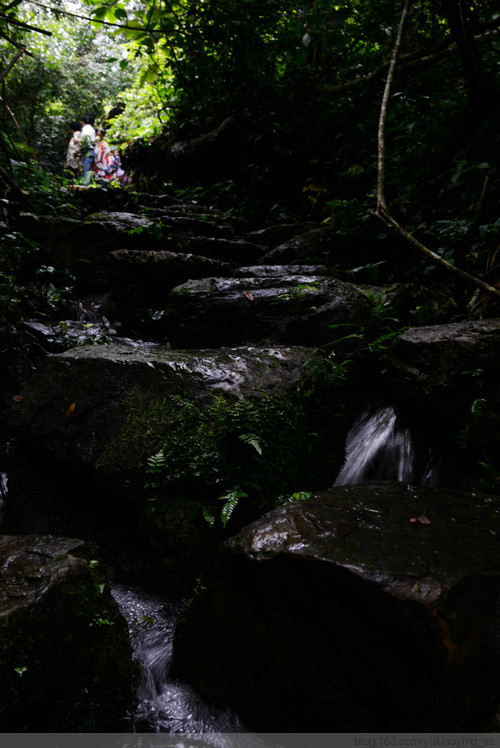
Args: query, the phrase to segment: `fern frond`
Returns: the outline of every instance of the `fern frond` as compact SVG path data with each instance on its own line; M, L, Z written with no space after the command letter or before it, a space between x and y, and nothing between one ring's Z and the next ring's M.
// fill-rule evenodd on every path
M258 435L251 433L247 433L245 434L241 434L239 437L241 441L251 446L256 450L259 455L262 455L262 448L260 444Z

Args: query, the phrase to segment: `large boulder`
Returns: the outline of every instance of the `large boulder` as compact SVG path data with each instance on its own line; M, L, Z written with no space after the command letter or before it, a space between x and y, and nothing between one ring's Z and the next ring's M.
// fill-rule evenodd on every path
M77 276L79 288L101 288L112 283L112 271L109 267L109 253L115 250L158 251L180 252L230 263L236 266L258 261L265 250L257 244L237 239L232 228L228 225L219 224L196 216L163 214L155 217L139 215L133 213L101 211L90 214L83 220L74 217L58 216L39 216L25 212L18 217L17 227L24 236L40 245L40 251L37 255L37 265L30 268L32 272L42 263L60 270L69 271Z
M99 563L91 548L80 540L47 536L5 536L0 536L0 729L4 732L100 732L124 719L133 699L137 673L132 661L132 653L126 624L99 569Z
M172 676L184 678L214 701L235 707L248 727L263 732L454 732L484 729L486 718L500 699L500 570L498 547L500 532L500 501L495 497L416 488L398 483L384 482L334 488L301 502L289 503L251 524L225 544L184 611L175 636Z
M372 302L359 287L326 276L288 273L284 267L280 273L228 279L210 278L189 281L173 289L170 294L165 322L166 336L173 345L192 347L204 345L214 346L269 342L287 345L319 346L337 343L335 350L349 352L360 345L360 336L354 338L351 334L358 334L361 328L369 324Z
M308 222L304 223L293 223L279 224L268 226L262 229L257 229L246 234L246 240L261 245L269 250L294 239L299 236L318 228L324 228L320 224L313 222Z
M296 264L319 263L327 261L333 253L334 233L330 227L321 226L292 237L272 249L263 255L261 259L262 264L283 264L292 263Z
M99 214L99 220L81 220L76 218L57 216L36 216L32 214L22 214L19 219L19 230L28 238L40 244L42 248L41 260L62 268L82 270L82 261L99 261L102 265L109 251L124 246L133 248L138 242L143 243L146 236L153 236L153 222L148 219L128 214L118 214L125 217L120 221L114 213L113 218L109 218L109 214Z
M148 309L162 308L166 305L169 291L176 286L188 280L216 275L223 277L232 275L232 267L227 263L212 259L189 254L165 251L132 250L122 249L111 253L113 288L112 296L122 322L138 316L138 312Z
M177 237L177 251L193 254L226 262L231 263L236 266L246 265L250 263L258 262L263 253L263 248L256 244L246 241L230 238L206 236L183 236L181 235Z
M168 436L168 425L162 417L162 404L167 397L178 396L192 399L201 405L210 403L215 392L231 398L252 395L257 390L273 393L282 392L294 385L301 375L304 363L309 360L310 352L307 348L250 348L210 350L173 350L163 346L119 343L81 347L45 357L6 417L9 427L63 462L105 466L110 471L128 471L139 465L148 444L153 448ZM113 450L113 444L123 433L127 429L128 437L120 440L122 450ZM159 407L156 420L151 410L152 403ZM141 421L141 411L149 412L149 420Z
M493 318L485 320L444 324L411 328L401 334L387 358L391 396L398 411L412 427L414 431L435 442L458 441L469 447L475 446L484 459L497 453L500 442L500 319Z
M0 411L2 415L12 405L12 399L25 385L36 369L39 362L47 353L47 348L28 324L17 327L0 327L0 349L1 353L0 364Z
M319 409L317 398L301 385L305 365L311 360L310 348L254 348L173 350L163 346L116 344L88 346L45 357L26 387L17 396L4 422L17 437L19 459L9 466L9 512L24 532L41 532L57 526L57 533L88 537L89 532L114 549L113 560L138 578L142 561L131 557L130 549L140 547L139 555L156 558L154 573L145 575L161 586L186 593L211 557L222 535L227 534L294 492L331 484L342 463L345 432L344 403L339 401L334 387Z

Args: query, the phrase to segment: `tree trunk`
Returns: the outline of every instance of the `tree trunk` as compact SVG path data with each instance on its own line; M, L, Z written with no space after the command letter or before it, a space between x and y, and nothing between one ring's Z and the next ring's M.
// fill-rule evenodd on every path
M453 138L448 156L452 158L457 151L467 150L473 141L478 128L490 105L482 62L478 52L474 37L472 4L463 0L441 0L442 11L447 21L461 60L464 76L467 83L467 101L464 112Z

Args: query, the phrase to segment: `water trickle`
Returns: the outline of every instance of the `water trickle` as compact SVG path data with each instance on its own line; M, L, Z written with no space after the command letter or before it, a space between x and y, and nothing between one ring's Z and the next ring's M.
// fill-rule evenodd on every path
M171 659L175 626L182 606L182 602L174 602L153 596L135 587L113 584L112 592L128 624L134 655L141 667L141 678L137 696L139 700L131 719L139 732L174 733L241 733L246 731L236 715L228 710L218 710L207 704L186 684L169 680L168 671Z
M348 435L346 443L346 461L336 480L334 485L338 486L358 483L376 479L393 480L411 483L415 481L415 452L410 433L407 428L403 428L398 425L396 413L390 405L379 409L373 413L366 412L355 422Z
M8 478L6 473L0 471L0 534L8 534L8 524L6 521L6 503L8 491Z

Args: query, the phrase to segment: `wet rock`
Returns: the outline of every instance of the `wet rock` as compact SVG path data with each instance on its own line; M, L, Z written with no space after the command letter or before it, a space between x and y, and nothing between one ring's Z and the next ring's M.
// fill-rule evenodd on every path
M107 726L123 719L132 700L136 677L126 625L101 573L94 553L83 541L49 536L4 536L0 537L0 726L3 732L99 732Z
M337 277L336 270L325 265L254 265L250 266L237 268L234 273L235 277L278 278L295 275L302 276L333 276Z
M132 213L117 211L100 211L102 212L92 213L85 218L85 222L110 224L115 226L117 230L128 231L135 229L140 230L153 227L153 222L150 218Z
M359 287L329 277L309 275L288 275L282 274L230 279L209 278L187 282L171 290L165 322L166 335L173 345L193 347L203 345L217 346L270 341L287 345L321 346L343 338L345 343L339 343L335 350L341 352L352 351L360 341L354 338L346 339L350 333L359 333L359 328L368 322L372 303Z
M218 498L234 486L244 482L262 487L260 496L237 509L237 527L256 516L255 505L267 494L296 490L297 483L317 480L326 473L332 481L343 457L343 430L338 438L322 440L313 401L310 414L304 406L296 417L292 409L296 384L312 352L304 348L252 348L185 351L156 346L113 344L102 346L89 346L45 357L6 419L10 434L17 435L18 454L30 455L29 468L11 459L9 467L9 514L22 531L40 532L57 526L57 533L97 537L107 548L113 548L112 562L137 583L186 594L220 542L222 505ZM265 431L265 455L262 459L254 448L240 440L236 408L242 395L241 407L251 415L240 420L244 432L254 415ZM265 394L276 397L273 405L267 401L261 414L258 404ZM203 511L212 511L217 525L210 528ZM332 418L343 409L335 403ZM327 419L325 429L330 432L332 421ZM307 452L314 444L314 455Z
M155 194L139 193L138 198L141 206L146 209L148 215L161 218L162 216L192 218L203 221L207 231L207 224L215 224L219 229L212 235L227 236L228 227L231 227L232 235L243 235L248 229L245 220L240 217L230 216L217 211L203 204L199 204L195 201L183 201L169 194ZM197 229L184 233L196 233L200 235L205 233ZM218 230L222 229L223 234ZM198 226L200 224L191 224Z
M321 228L321 224L310 222L305 223L293 224L280 224L253 231L246 235L246 239L251 242L261 245L268 248L274 248L299 236L315 229Z
M464 322L412 328L400 335L388 358L390 379L395 403L399 411L417 431L434 431L436 439L443 441L443 433L448 436L465 428L467 420L483 447L498 445L500 434L500 388L498 384L500 371L500 319L490 319L478 321Z
M439 731L483 730L486 718L500 700L499 664L500 566L499 562L500 508L498 497L431 490L387 482L335 488L277 509L250 525L226 543L182 615L176 635L172 675L189 681L215 702L232 705L251 729L274 732Z
M165 235L169 234L187 236L191 236L232 240L235 235L231 226L222 224L216 221L214 216L208 216L206 217L186 214L182 215L177 215L171 211L161 214L161 219L162 231Z
M210 401L213 394L218 392L230 397L249 395L256 389L270 393L284 391L297 381L311 352L304 348L250 348L210 350L172 350L162 346L129 345L122 343L82 347L48 356L43 360L7 417L8 426L36 443L40 449L66 461L92 465L105 463L110 469L130 469L137 465L145 446L146 433L140 432L138 422L126 449L118 455L108 450L124 428L128 418L133 418L131 401L144 410L151 402L160 403L168 396L179 395L192 398L202 404ZM166 437L160 418L157 424L142 424L156 443Z
M485 367L493 365L499 366L500 334L500 319L489 319L480 321L463 322L412 328L404 332L399 338L397 345L391 355L391 364L410 380L414 380L423 394L430 394L433 389L449 385L450 379L466 367Z
M128 318L139 309L161 307L166 305L168 294L171 289L187 280L216 275L221 277L232 276L232 267L227 263L194 255L163 251L118 250L111 253L113 284L114 290L112 296L122 321Z
M186 252L230 263L237 266L258 262L263 253L262 249L259 245L235 239L220 238L207 236L187 236L178 238L178 252Z
M54 335L41 336L37 327L30 324L24 324L17 327L0 328L0 413L4 413L11 406L13 397L18 395L34 372L40 360L51 350L57 350L57 344Z
M63 270L73 272L77 279L77 289L107 288L110 284L109 269L109 254L112 250L122 247L133 248L143 245L149 233L153 238L153 231L147 226L142 226L139 233L134 233L129 225L116 221L82 221L78 219L54 216L36 216L29 214L20 215L18 229L23 235L40 245L40 250L36 257L37 265L44 264Z
M139 212L141 207L139 199L141 196L127 188L122 188L115 185L109 190L108 187L94 185L93 187L73 186L70 191L71 193L71 201L78 206L83 216L102 210L104 205L108 211Z
M295 264L322 263L331 257L333 250L333 233L331 229L323 226L294 237L274 248L262 256L260 262L263 264Z

